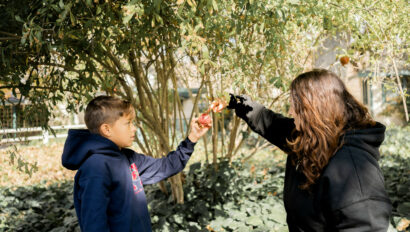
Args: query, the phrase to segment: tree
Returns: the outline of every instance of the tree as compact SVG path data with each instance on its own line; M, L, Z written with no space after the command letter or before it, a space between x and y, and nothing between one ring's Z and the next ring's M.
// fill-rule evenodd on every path
M186 0L165 1L157 0L130 0L126 1L96 0L5 0L0 5L0 34L2 60L0 74L1 89L11 88L16 95L29 99L35 107L33 113L44 112L50 117L49 109L58 102L65 102L69 111L80 111L97 90L129 99L137 110L137 120L142 138L135 140L144 154L155 156L168 153L185 134L180 118L187 125L191 120L184 115L177 90L181 87L189 88L193 81L198 83L200 92L205 92L209 101L228 92L246 93L270 107L285 110L288 106L286 93L290 82L297 74L312 67L313 54L325 39L338 33L348 34L354 41L346 52L353 60L357 60L369 51L373 61L381 60L381 54L388 53L394 67L403 54L408 54L407 38L408 24L400 24L399 21L407 20L408 6L404 0L378 2L378 7L370 1L353 2L345 0L331 1L298 1L208 0L204 1ZM225 127L227 114L213 114L214 124L212 136L212 162L217 169L218 157L232 159L244 142L249 130L236 116ZM171 178L172 193L176 202L183 203L181 179L178 175ZM199 112L200 93L196 95L193 112ZM257 140L255 150L268 145ZM397 37L404 41L399 46L391 40ZM406 90L400 90L402 97L406 97ZM206 151L208 142L205 136L204 140ZM365 32L361 30L363 24L367 26ZM49 123L45 119L44 128ZM387 50L381 48L388 44Z

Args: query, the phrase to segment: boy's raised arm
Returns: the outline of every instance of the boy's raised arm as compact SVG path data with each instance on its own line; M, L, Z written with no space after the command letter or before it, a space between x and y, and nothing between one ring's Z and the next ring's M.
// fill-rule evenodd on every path
M194 118L191 124L190 132L188 136L185 140L180 143L176 150L172 151L165 157L158 159L140 154L134 153L133 157L143 184L151 184L156 183L160 181L176 174L183 170L190 157L194 150L194 147L197 141L208 131L212 124L212 120L208 125L204 126L200 126L197 122L198 118Z
M187 138L181 142L175 151L172 151L165 157L157 159L152 157L136 153L135 152L134 157L142 183L145 184L153 184L165 179L178 173L183 170L190 157L194 150L195 143L194 143Z

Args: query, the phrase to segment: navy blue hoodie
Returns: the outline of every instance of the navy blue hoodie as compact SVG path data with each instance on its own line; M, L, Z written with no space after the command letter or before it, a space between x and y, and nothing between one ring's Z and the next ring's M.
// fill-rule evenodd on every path
M116 231L120 232L131 231L140 232L151 231L151 223L143 185L156 183L178 173L184 168L194 149L194 143L187 139L180 143L176 150L171 152L165 157L157 159L137 153L132 150L124 148L120 150L118 146L110 140L97 134L93 134L86 130L69 130L62 157L62 165L71 170L78 170L75 177L74 194L74 204L79 222L82 231Z

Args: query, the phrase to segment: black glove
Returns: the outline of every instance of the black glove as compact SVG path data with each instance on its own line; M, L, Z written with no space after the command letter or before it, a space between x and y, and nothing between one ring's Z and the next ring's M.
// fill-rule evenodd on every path
M228 94L230 95L230 99L229 103L227 107L229 109L236 109L236 107L240 104L244 104L247 100L251 100L251 98L249 96L245 95L240 95Z
M231 109L229 110L235 109L236 104L236 100L235 95L234 96L231 92L229 95L230 97L228 106L225 108Z
M227 107L229 109L235 109L236 105L237 105L237 101L236 96L230 93L229 92L230 98L230 99L229 103Z
M236 95L230 94L230 101L227 107L229 109L235 109L235 111L236 115L242 118L248 117L246 115L254 109L259 108L264 106L258 104L258 103L252 101L252 100L249 96L245 95Z

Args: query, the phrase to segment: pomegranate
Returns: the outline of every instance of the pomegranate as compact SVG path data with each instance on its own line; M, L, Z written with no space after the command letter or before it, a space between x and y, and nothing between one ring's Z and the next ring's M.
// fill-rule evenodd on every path
M349 60L350 60L348 56L344 56L340 58L340 62L343 66L347 64L348 62L349 64Z
M209 125L211 122L211 117L208 113L204 113L198 118L198 122L200 126L209 127L210 127Z
M221 98L218 98L212 102L207 112L209 113L211 110L215 113L219 113L223 111L222 110L227 106L227 104L225 100Z

